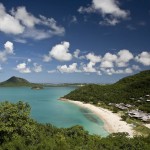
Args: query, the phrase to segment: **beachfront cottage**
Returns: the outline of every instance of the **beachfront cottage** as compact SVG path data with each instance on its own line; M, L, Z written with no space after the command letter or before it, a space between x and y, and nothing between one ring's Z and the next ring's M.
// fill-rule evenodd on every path
M128 114L130 117L139 119L145 122L150 121L150 114L146 113L142 112L144 111L138 110L130 110L132 111L128 111Z
M124 103L119 103L121 104L115 104L115 108L116 107L122 110L127 110L129 108L127 107L126 107Z
M110 103L107 105L111 106L115 106L117 104L113 103Z
M143 121L148 122L146 121L150 121L150 115L146 115L148 116L145 116L141 118L142 120Z
M128 104L124 105L129 108L134 107L132 105Z

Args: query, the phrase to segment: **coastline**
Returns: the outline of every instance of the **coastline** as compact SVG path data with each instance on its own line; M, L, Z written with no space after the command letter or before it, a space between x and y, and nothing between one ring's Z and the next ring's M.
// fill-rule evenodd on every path
M104 129L109 133L126 132L129 134L129 137L133 137L134 134L133 127L129 124L124 121L122 121L120 116L118 114L114 113L107 109L101 108L103 107L98 107L88 103L84 103L79 101L75 101L63 98L58 99L60 100L72 103L78 105L78 106L86 108L90 110L91 111L101 119L104 123Z

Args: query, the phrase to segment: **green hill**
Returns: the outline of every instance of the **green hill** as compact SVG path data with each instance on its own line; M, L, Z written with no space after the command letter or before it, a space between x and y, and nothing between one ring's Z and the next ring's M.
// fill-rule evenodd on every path
M9 87L16 86L31 86L36 85L34 83L30 83L30 82L22 78L16 77L14 76L5 81L0 83L0 86L8 87L11 86Z
M118 81L116 84L130 85L130 83L133 84L141 84L143 82L147 83L148 82L149 84L150 74L150 70L145 70L147 71L143 71L139 73L132 76L126 77Z
M103 102L107 104L110 103L122 103L120 102L129 103L136 103L135 98L136 100L140 97L150 94L150 70L146 70L148 71L143 71L135 75L124 78L113 84L109 85L94 85L96 84L87 85L69 93L68 95L64 96L65 98L75 100L87 102L92 102L96 104L99 102ZM134 98L134 100L131 99Z

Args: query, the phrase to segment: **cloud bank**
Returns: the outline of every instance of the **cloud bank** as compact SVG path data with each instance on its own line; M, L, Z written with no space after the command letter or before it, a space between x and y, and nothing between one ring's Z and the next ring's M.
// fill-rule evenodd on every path
M44 55L43 57L43 61L46 62L52 61L54 59L61 63L65 62L69 62L72 61L72 64L68 65L58 65L54 71L49 71L49 73L53 73L58 71L56 71L57 70L62 73L72 73L76 72L89 73L95 73L102 76L102 72L109 75L118 74L130 74L134 72L135 71L141 70L141 67L138 65L150 66L150 53L145 51L135 56L132 52L126 49L119 50L118 52L114 53L106 52L103 56L94 54L93 52L90 52L86 54L81 56L81 52L78 48L72 53L69 51L70 43L65 41L58 44L57 44L49 51L48 55Z

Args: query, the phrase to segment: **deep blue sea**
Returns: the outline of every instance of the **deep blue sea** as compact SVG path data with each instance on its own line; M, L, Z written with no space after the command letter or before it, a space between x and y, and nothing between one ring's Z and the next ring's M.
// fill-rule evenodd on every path
M0 88L0 102L7 100L8 101L13 102L22 101L27 102L30 104L31 108L31 117L41 123L50 123L58 127L65 127L63 128L70 127L76 125L80 125L84 127L85 130L89 131L90 134L97 134L103 136L107 136L108 132L104 130L103 125L104 127L104 123L95 115L90 111L84 108L83 108L71 103L58 100L61 97L65 95L76 88L72 87L47 87L42 90L32 90L31 88L25 87L9 87L11 88L5 87L7 88L4 87Z

